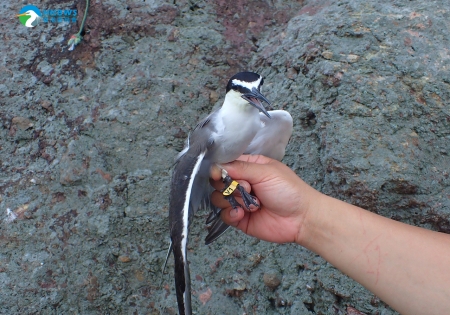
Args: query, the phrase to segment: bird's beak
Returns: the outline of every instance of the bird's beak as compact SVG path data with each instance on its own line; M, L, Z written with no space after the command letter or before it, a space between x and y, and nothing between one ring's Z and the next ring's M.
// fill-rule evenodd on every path
M16 15L16 17L25 16L29 16L25 13L21 14Z
M254 88L253 87L252 92L248 93L242 95L242 99L243 98L247 101L253 106L262 112L269 118L272 118L264 107L262 103L262 101L266 102L270 106L270 102L260 93L258 89Z

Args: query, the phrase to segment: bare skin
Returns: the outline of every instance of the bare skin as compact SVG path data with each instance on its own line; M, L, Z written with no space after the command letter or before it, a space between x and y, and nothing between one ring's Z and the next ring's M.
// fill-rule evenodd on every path
M447 314L450 309L450 235L444 234L405 224L377 215L363 209L327 196L313 189L300 179L295 173L282 163L265 157L244 155L235 162L223 165L231 177L257 196L261 208L248 211L232 209L219 191L224 187L220 179L220 170L214 167L211 172L212 184L217 189L212 195L212 200L215 205L223 209L221 217L224 222L239 229L247 234L269 242L281 243L294 242L315 252L346 274L364 286L401 314Z

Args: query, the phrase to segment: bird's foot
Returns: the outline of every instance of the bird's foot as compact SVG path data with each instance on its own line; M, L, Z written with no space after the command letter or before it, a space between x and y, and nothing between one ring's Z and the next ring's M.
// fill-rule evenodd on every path
M261 206L256 202L256 198L249 193L237 182L231 179L227 172L224 170L222 170L222 179L226 186L222 193L224 197L230 204L234 208L240 207L244 209L235 198L232 194L237 189L240 193L243 200L244 205L246 210L251 210L251 206L258 208Z

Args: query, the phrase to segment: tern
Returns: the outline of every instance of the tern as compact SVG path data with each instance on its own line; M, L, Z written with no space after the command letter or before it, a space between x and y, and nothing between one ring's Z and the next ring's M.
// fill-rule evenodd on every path
M200 206L205 205L211 207L211 213L206 222L211 227L205 241L206 245L211 243L226 231L228 227L220 218L220 209L216 209L209 203L209 196L212 190L209 184L209 175L211 166L231 162L243 154L261 154L279 160L283 158L285 150L293 129L293 123L291 115L283 110L267 111L262 103L271 104L260 91L265 79L260 75L252 72L241 72L231 77L226 87L226 94L222 107L209 115L198 123L186 141L186 145L177 158L172 176L170 195L169 220L171 243L168 254L173 250L175 271L175 283L178 306L180 315L192 315L189 266L187 258L188 230L194 214ZM223 169L223 179L227 188L223 191L224 196L234 208L238 206L248 210L251 204L259 207L254 198L226 174ZM234 198L232 192L237 189L241 194L244 202L244 208Z

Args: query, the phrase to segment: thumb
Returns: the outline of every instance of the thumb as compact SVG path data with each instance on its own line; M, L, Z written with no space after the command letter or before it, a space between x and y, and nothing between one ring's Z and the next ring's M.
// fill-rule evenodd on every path
M277 161L261 155L242 155L238 160L225 164L220 165L228 172L229 176L235 180L244 180L248 181L252 185L261 182L261 179L272 173L270 169L264 166L271 164L279 162Z

